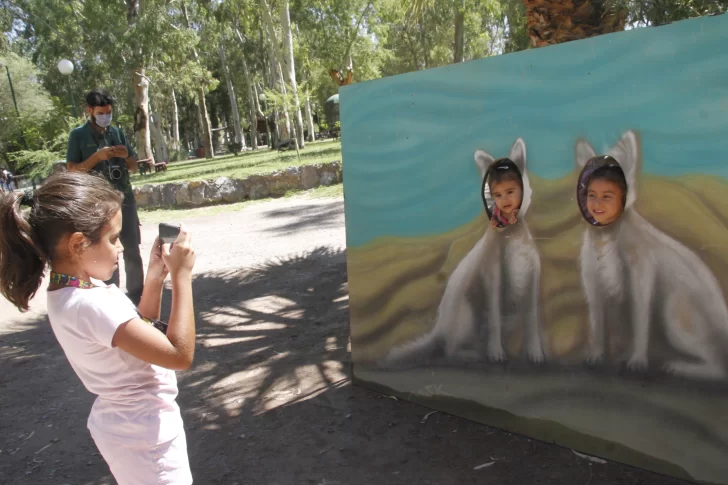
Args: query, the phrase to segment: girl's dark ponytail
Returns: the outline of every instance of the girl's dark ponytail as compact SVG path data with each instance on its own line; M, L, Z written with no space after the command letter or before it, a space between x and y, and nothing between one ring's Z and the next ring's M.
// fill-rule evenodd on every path
M31 225L23 211L23 202L30 202L28 195L12 193L0 198L0 292L12 303L22 311L28 311L28 302L36 293L41 283L47 259L34 235ZM27 207L26 212L32 211L33 207Z
M98 242L105 226L121 207L123 195L117 191L105 180L99 176L75 172L60 172L51 176L35 191L33 196L10 193L0 199L0 293L22 311L28 311L28 301L35 295L41 283L46 265L53 263L58 244L64 236L73 233L82 233L92 245Z

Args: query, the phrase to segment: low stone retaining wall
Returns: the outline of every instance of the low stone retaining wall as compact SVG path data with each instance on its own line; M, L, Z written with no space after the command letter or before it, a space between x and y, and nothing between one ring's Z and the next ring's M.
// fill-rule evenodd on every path
M181 182L177 183L149 184L133 188L137 206L147 208L182 207L196 207L224 203L233 203L249 200L280 196L291 190L306 190L320 186L329 186L343 181L342 166L340 161L295 167L266 174L250 176L244 179L231 179L227 177L220 177L214 180Z

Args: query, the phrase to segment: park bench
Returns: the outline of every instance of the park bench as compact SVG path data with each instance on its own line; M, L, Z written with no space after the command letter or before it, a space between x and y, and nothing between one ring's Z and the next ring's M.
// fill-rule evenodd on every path
M151 173L152 168L151 164L149 160L138 160L138 166L139 174L142 176L148 173ZM165 162L158 162L153 164L153 168L155 172L166 171L166 167L167 163Z
M290 139L279 142L278 147L278 151L280 152L281 151L295 149L295 140L291 139Z

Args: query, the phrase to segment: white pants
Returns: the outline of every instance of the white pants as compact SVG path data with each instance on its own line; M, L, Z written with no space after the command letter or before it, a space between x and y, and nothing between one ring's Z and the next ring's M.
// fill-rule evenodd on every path
M188 461L186 439L184 430L175 439L169 442L147 447L138 447L122 445L107 440L101 436L92 436L102 456L107 463L114 477L119 485L189 485L193 482Z

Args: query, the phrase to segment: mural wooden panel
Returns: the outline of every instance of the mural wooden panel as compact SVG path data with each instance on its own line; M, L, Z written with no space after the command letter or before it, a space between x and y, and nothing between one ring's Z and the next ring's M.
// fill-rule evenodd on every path
M728 15L624 32L344 87L341 94L353 371L358 383L489 424L615 460L706 483L728 484L728 190Z

